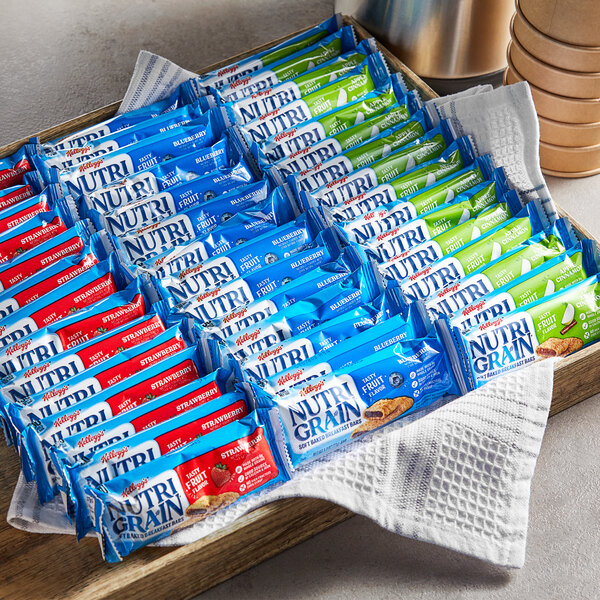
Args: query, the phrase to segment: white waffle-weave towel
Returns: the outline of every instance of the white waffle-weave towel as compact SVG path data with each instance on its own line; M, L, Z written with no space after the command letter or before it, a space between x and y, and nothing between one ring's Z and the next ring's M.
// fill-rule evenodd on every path
M189 529L162 541L162 545L186 544L200 539L257 507L280 498L303 496L326 499L372 519L387 529L419 540L431 542L507 567L522 567L525 554L530 484L544 431L552 394L553 362L545 361L499 379L412 422L393 424L301 469L293 480L273 490L250 496ZM555 211L539 168L537 142L539 135L537 119L527 83L493 91L487 86L433 101L441 117L451 119L460 134L471 134L480 152L491 152L496 164L505 166L510 181L526 198L541 198L548 213ZM141 52L122 110L131 110L170 95L176 85L194 75L161 58ZM58 501L40 507L35 489L20 476L8 514L11 525L33 532L74 533Z

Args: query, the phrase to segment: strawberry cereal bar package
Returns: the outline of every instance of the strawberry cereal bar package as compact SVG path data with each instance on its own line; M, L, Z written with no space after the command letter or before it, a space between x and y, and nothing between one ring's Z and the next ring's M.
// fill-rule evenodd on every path
M93 509L93 524L98 534L105 559L110 562L116 562L138 548L172 534L201 520L247 495L287 478L278 454L273 448L257 415L254 411L246 417L208 434L181 448L107 482L96 488L89 486L83 488Z

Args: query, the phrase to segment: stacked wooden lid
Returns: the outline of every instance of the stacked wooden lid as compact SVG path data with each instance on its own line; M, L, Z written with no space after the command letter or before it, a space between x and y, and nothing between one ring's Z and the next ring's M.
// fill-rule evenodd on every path
M600 172L600 0L517 0L517 11L511 23L511 40L508 50L508 65L504 78L506 84L524 80L529 81L540 123L540 158L542 169L547 174L565 177L580 177Z

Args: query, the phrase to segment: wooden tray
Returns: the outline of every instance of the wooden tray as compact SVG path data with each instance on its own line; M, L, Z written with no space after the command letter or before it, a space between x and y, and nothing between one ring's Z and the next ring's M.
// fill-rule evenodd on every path
M325 501L310 499L292 499L279 501L254 511L230 526L198 542L178 548L144 548L130 555L123 563L112 565L103 562L97 541L88 538L77 544L72 536L30 534L9 527L5 518L19 471L19 462L12 448L0 447L0 598L11 600L124 600L143 597L178 600L192 597L352 516L351 512ZM556 367L551 416L600 391L600 378L597 374L600 363L600 344L583 350L562 360ZM44 141L68 134L112 116L119 103L115 103L36 134ZM425 99L436 95L430 88L384 47L380 47L393 71L402 71L409 85L420 90ZM199 73L223 66L280 42L296 33L203 69ZM11 154L26 141L21 140L0 148L0 157ZM361 40L371 35L351 18L345 17L345 23L353 24ZM587 237L592 236L571 219L574 225Z

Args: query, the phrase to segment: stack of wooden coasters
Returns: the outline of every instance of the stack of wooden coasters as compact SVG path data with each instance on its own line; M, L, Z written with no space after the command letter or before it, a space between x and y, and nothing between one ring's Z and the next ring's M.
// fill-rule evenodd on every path
M517 11L511 23L511 40L508 50L508 66L503 80L508 84L524 80L529 82L540 121L540 158L542 170L547 174L563 177L579 177L600 173L600 0L517 0Z

